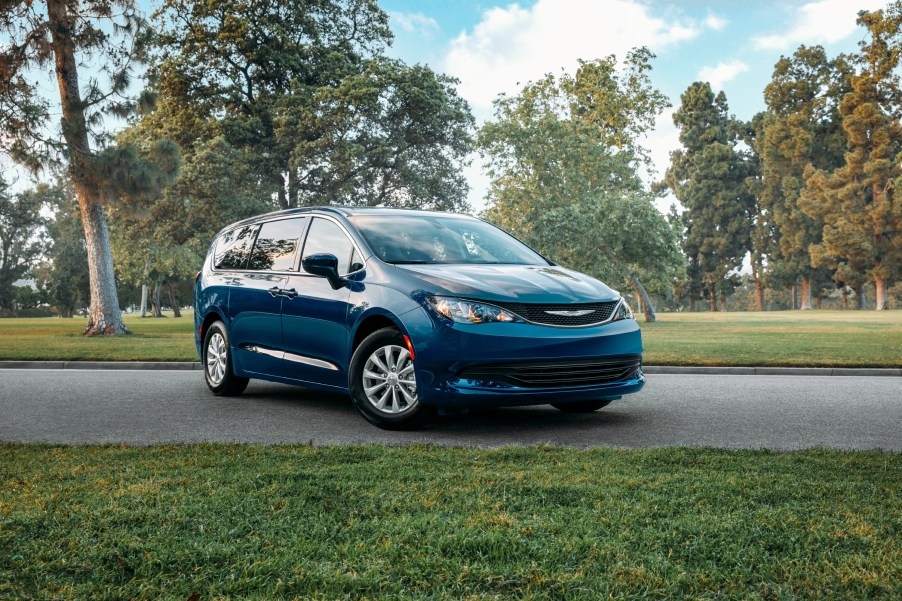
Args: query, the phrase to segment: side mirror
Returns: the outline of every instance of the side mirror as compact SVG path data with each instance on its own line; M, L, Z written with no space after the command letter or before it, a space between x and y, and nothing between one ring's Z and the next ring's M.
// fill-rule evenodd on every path
M335 255L328 253L309 255L302 260L303 270L309 273L327 278L332 288L337 289L345 285L345 280L338 273L338 260Z

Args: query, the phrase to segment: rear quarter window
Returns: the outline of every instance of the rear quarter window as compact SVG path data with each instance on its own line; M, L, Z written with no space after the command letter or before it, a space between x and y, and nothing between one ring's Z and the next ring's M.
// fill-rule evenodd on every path
M225 232L217 241L214 256L214 268L219 269L245 269L253 240L258 226L253 224Z

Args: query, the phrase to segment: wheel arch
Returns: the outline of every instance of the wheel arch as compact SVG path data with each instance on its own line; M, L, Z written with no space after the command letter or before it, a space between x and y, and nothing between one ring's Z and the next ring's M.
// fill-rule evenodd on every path
M357 348L364 339L371 334L381 329L388 327L392 327L398 329L402 334L406 333L399 319L395 316L384 312L374 311L361 317L355 327L349 351L348 364L350 364L350 360Z
M198 338L201 345L203 344L203 339L209 326L216 321L221 321L227 327L227 322L224 316L219 311L217 308L211 308L204 318L198 331Z

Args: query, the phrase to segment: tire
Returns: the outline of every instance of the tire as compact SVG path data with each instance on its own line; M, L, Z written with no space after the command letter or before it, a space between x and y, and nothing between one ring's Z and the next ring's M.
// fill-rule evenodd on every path
M569 403L552 403L552 406L565 413L590 413L598 410L606 406L612 402L612 400L592 400L590 401L580 401Z
M383 328L366 337L355 350L350 364L349 375L349 387L353 402L364 418L378 427L389 430L409 430L423 425L434 413L433 408L420 403L417 395L415 375L412 361L404 340L396 328Z
M221 321L216 321L208 327L204 338L203 353L203 363L205 380L210 390L217 396L236 396L241 394L248 385L249 378L235 376L233 369L233 361L228 334L224 325Z

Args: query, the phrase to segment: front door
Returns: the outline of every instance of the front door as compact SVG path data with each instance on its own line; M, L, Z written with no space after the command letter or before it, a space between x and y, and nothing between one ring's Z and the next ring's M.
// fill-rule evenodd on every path
M299 274L289 276L287 287L289 294L282 299L282 323L285 345L283 376L294 380L314 382L344 388L348 385L347 365L349 350L349 334L348 319L350 290L345 286L334 291L326 278L304 273L302 266ZM329 218L315 217L310 225L301 256L330 252L338 258L340 274L345 275L351 270L355 247L340 225Z

